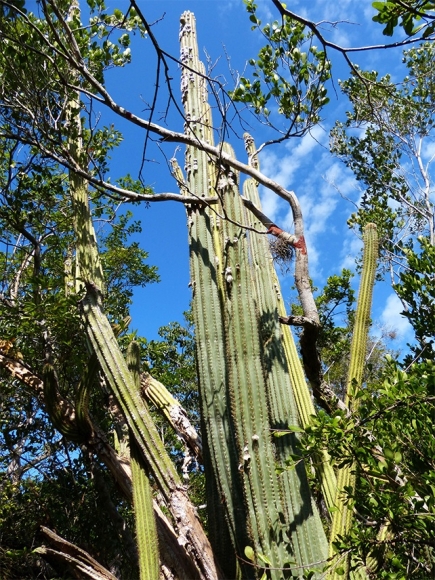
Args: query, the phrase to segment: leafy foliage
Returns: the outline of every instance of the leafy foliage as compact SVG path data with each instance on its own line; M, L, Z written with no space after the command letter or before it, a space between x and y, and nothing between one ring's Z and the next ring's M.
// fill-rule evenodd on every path
M430 146L433 138L434 110L433 78L435 51L432 44L427 43L404 52L403 61L409 73L399 85L394 84L388 75L380 79L375 72L356 71L349 80L340 85L353 106L345 123L337 123L331 134L331 148L353 171L365 188L359 210L352 215L349 224L361 229L365 223L372 222L377 225L381 240L382 255L389 266L406 263L404 248L412 248L417 234L427 235L434 244L434 214L431 198L431 159L425 161L425 148Z
M70 199L68 175L60 164L46 153L43 143L59 153L67 155L67 141L72 134L63 113L69 90L60 79L68 68L66 60L58 57L63 48L47 43L47 23L33 15L15 19L2 11L1 32L4 49L0 58L2 81L0 92L1 141L0 170L0 317L1 351L23 362L36 378L42 377L44 364L48 357L55 368L60 397L72 404L76 401L79 382L87 370L89 356L77 306L80 299L74 287L75 249L74 216ZM78 543L109 568L127 578L137 578L133 541L127 538L132 512L96 460L54 429L38 388L25 387L2 370L0 400L0 465L2 498L0 520L2 578L30 578L53 574L30 551L40 542L39 525L52 526L69 540ZM156 269L146 263L147 253L130 237L140 232L140 223L131 223L132 213L120 211L118 200L102 201L96 194L93 203L107 282L106 309L113 323L118 323L127 316L133 288L158 280ZM122 66L128 62L128 39L122 37L118 45L103 41L100 47L104 54L97 54L102 31L78 27L77 40L101 78L106 66ZM120 135L111 127L95 128L90 115L84 137L90 170L96 175L104 175L111 150L120 143ZM93 390L89 407L94 419L110 433L114 423L102 390ZM119 11L113 15L113 31L124 21L124 15ZM61 15L67 15L70 2L56 3ZM38 150L31 145L35 136L41 146ZM95 2L95 7L104 10L103 2ZM52 11L55 22L60 15ZM10 67L12 57L16 64Z
M342 86L353 107L345 123L337 123L331 135L332 150L341 157L365 187L360 206L350 219L350 225L362 228L366 222L375 222L381 234L383 257L396 282L393 286L404 306L404 312L413 326L418 343L402 363L387 357L387 362L376 369L358 396L358 412L347 415L341 411L330 417L321 412L308 430L304 446L310 454L322 441L337 466L356 464L356 487L346 490L348 502L356 508L357 520L348 534L336 541L336 549L344 554L350 551L354 558L354 566L365 565L374 578L428 578L434 574L433 531L435 515L433 502L432 475L434 456L432 437L434 411L433 358L433 326L434 217L432 186L431 156L427 152L432 143L434 115L433 76L434 49L430 42L404 52L403 62L408 72L402 83L394 84L389 76L378 78L377 73L357 70ZM389 10L395 2L388 2Z
M428 578L434 574L435 452L433 441L434 399L434 239L430 173L423 163L423 148L433 131L435 50L430 43L407 51L403 59L409 75L397 86L389 76L379 79L377 73L357 70L342 86L353 106L346 122L335 126L331 145L366 187L361 206L350 222L360 228L374 221L382 234L384 259L401 261L395 289L403 302L419 343L403 367L391 359L384 360L384 346L373 341L356 414L320 412L302 435L303 453L316 462L326 448L336 467L356 464L357 486L348 490L348 500L356 507L357 519L349 533L336 541L337 550L355 554L354 565L365 564L374 578ZM127 66L130 61L130 32L146 33L143 22L133 9L107 11L102 0L89 0L91 24L83 27L70 2L43 3L52 23L27 12L21 0L0 3L1 70L0 105L0 350L23 364L39 378L48 359L56 370L58 394L69 404L75 403L80 382L87 371L89 358L77 306L81 299L73 286L75 237L67 169L73 163L69 143L79 133L69 122L66 105L77 87L90 97L96 90L79 66L64 34L63 23L67 18L82 61L102 85L108 68ZM4 578L53 576L29 551L39 540L39 526L45 523L83 547L123 578L137 578L134 554L128 536L132 512L92 455L56 431L38 390L24 386L1 369L0 416L0 575ZM331 71L325 51L317 49L303 25L287 16L280 22L262 25L253 0L246 1L253 29L260 31L267 43L251 61L252 79L242 78L232 98L247 105L270 126L275 112L286 125L278 127L282 138L303 134L318 121L328 100L325 86ZM140 234L140 223L132 221L133 213L119 211L119 199L106 197L97 185L90 195L106 279L105 309L113 325L124 329L134 287L157 281L156 269L146 264L147 253L131 237ZM339 394L343 394L354 315L350 271L330 277L316 301L322 326L318 341L327 380ZM137 338L150 371L177 396L195 424L199 421L192 329L173 323L161 329L161 342ZM88 97L76 105L83 117L83 162L89 174L99 179L110 173L110 153L123 139L113 125L98 127ZM388 35L400 24L407 34L417 34L422 19L425 37L433 34L432 2L389 2L373 3ZM109 437L118 425L105 389L94 389L90 399L90 412ZM164 423L155 419L174 459L181 461L184 447ZM203 504L205 480L201 469L193 469L188 489L197 504ZM115 182L133 192L149 191L139 182L126 175ZM244 554L264 571L271 564L267 557L250 549ZM132 335L124 333L119 342L125 348ZM409 171L408 159L415 159L415 170ZM301 433L301 427L289 426L290 432ZM302 458L296 455L288 461L293 464ZM14 6L24 12L18 18Z
M386 25L382 33L387 36L392 36L397 26L402 27L407 36L414 36L423 30L423 38L427 38L433 34L435 29L434 15L435 7L435 3L427 0L417 0L404 2L400 0L386 0L382 1L376 1L371 4L378 12L373 18L373 21Z
M409 269L401 273L399 283L395 285L396 292L406 306L404 314L409 320L414 329L416 338L419 346L413 347L414 355L419 359L428 359L433 360L435 356L435 347L434 343L435 331L435 286L434 282L435 262L435 248L427 238L420 237L419 242L421 247L418 253L412 250L405 250ZM414 357L408 357L411 361Z
M248 104L255 112L269 120L276 106L278 114L289 120L289 126L286 130L286 136L293 134L301 135L320 120L320 111L329 102L325 85L330 76L330 64L324 51L317 48L313 43L313 34L305 32L304 26L285 15L281 22L276 21L261 28L261 21L256 14L257 6L252 0L246 0L247 9L254 29L260 30L267 43L260 51L257 59L252 59L248 62L253 69L253 81L242 76L237 87L231 94L233 100Z
M350 533L337 542L337 549L345 552L349 550L362 562L373 569L376 578L395 579L409 577L425 579L433 575L435 563L433 549L435 512L434 493L434 477L435 448L432 435L435 406L434 362L429 360L413 365L407 373L401 369L399 364L390 358L379 378L359 394L359 414L348 416L338 410L332 417L321 411L306 432L302 444L305 452L311 454L320 448L327 449L337 467L353 463L358 466L356 492L349 491L348 501L354 503L357 519Z
M134 559L113 517L107 499L110 493L111 501L115 501L124 518L124 524L132 525L132 512L119 495L108 477L95 466L91 467L86 459L69 445L70 463L66 462L62 465L55 460L52 467L45 472L38 470L39 474L29 474L19 482L13 483L6 479L2 481L1 492L0 525L2 552L0 555L0 568L2 576L5 580L16 578L52 578L52 571L46 566L32 553L32 549L42 542L39 526L55 527L59 534L68 537L69 541L76 543L89 552L109 569L122 573L122 577L134 579L137 575Z

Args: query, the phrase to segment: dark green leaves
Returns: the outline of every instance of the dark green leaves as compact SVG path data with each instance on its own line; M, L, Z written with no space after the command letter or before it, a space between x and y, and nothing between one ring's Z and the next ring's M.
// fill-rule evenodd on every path
M357 466L357 490L347 489L348 500L355 504L357 518L351 531L337 542L336 549L344 552L351 550L357 560L366 565L371 562L374 577L386 579L411 577L425 580L433 575L435 564L431 548L435 538L435 444L433 436L433 423L435 415L435 366L432 360L413 365L406 373L391 358L377 382L361 391L358 417L337 412L332 417L320 412L302 437L301 446L305 453L314 458L316 450L326 448L337 466L353 463Z
M288 134L302 134L320 120L320 111L329 101L324 83L330 78L330 65L325 53L313 45L312 33L306 33L304 26L285 16L281 22L276 21L261 27L261 22L256 13L256 5L252 2L247 2L247 7L253 27L260 30L268 43L259 52L257 59L251 59L249 63L253 70L251 79L243 76L231 96L234 100L248 104L256 114L264 116L272 124L273 112L281 115L289 122Z
M427 38L433 34L435 28L434 17L435 3L431 1L421 0L416 0L404 2L401 0L390 0L386 1L376 1L371 4L378 13L373 17L373 21L386 25L382 33L387 36L392 36L397 26L400 25L408 36L413 36L423 30L422 38Z
M432 358L435 354L435 248L427 238L419 237L420 251L409 250L405 251L408 264L408 269L400 273L400 282L394 286L397 293L406 305L405 315L412 325L419 344L416 354L425 359Z

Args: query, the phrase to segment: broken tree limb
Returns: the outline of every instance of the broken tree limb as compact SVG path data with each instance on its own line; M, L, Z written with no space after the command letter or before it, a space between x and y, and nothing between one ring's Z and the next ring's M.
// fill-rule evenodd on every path
M143 373L141 377L141 385L142 391L145 397L156 406L158 410L162 412L177 433L192 452L199 463L203 463L202 454L202 442L199 434L191 423L185 411L176 398L171 395L164 385L155 379L149 373Z
M41 526L41 530L47 540L49 547L45 546L38 547L34 551L47 561L61 576L79 580L85 578L89 578L93 580L118 580L114 575L100 564L87 552L58 535L47 527Z

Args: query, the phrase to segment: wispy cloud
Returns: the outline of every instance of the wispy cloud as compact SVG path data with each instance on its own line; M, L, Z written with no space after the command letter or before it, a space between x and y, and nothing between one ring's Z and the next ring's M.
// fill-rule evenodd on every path
M341 262L340 267L341 269L346 268L346 269L355 270L356 261L358 257L363 246L362 240L358 237L354 231L347 230L345 234L342 247L341 254Z
M394 292L388 296L380 317L380 320L388 332L394 332L398 334L397 338L404 340L410 340L412 333L412 327L406 317L400 314L403 310L403 306L396 294Z

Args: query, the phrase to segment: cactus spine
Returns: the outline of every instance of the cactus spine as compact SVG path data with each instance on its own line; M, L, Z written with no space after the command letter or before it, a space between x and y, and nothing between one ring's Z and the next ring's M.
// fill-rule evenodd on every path
M365 226L363 237L364 243L363 266L357 305L355 324L351 345L350 362L345 403L351 411L356 411L358 406L358 400L357 396L362 384L370 322L370 316L378 253L378 236L375 224L370 223ZM334 556L334 548L333 544L339 536L343 536L349 531L352 524L353 516L352 506L346 500L344 490L355 490L355 465L351 464L340 469L337 478L336 510L333 516L330 543L330 557ZM348 574L350 563L350 555L348 554L338 564ZM343 574L337 574L335 566L331 571L330 576L331 580L342 578ZM363 570L354 573L354 578L365 577Z
M276 467L298 446L294 434L285 435L278 443L272 439L272 430L298 423L297 411L279 325L275 291L270 282L270 266L263 267L265 255L270 256L269 249L259 245L258 235L249 233L240 225L248 223L243 203L238 188L238 176L223 164L212 162L204 152L189 146L186 152L186 183L176 167L174 171L183 191L201 197L217 195L219 202L210 209L198 206L188 209L191 272L203 427L205 463L207 474L210 537L228 578L235 578L238 573L247 578L259 578L267 565L260 561L270 561L270 578L279 578L303 575L304 568L326 559L326 540L317 511L312 501L303 465L277 476ZM186 132L212 144L213 138L203 67L198 58L194 16L187 11L181 18L181 60L183 64L181 88L186 120ZM252 562L248 563L244 551L248 545L252 549ZM257 186L249 180L244 193ZM222 531L223 518L226 522L228 537ZM223 151L234 155L227 145L222 145Z

